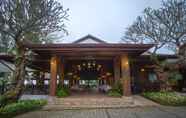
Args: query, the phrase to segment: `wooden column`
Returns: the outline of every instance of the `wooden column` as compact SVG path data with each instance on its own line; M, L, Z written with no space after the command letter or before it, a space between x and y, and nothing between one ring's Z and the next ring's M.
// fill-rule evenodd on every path
M123 95L126 96L130 96L131 94L131 83L130 70L130 66L129 62L128 55L122 55L121 58L121 72L123 84Z
M59 85L63 86L64 84L64 60L62 58L58 58L58 67L59 81Z
M55 96L56 92L57 84L57 56L53 56L52 58L51 56L50 65L50 94L51 96Z
M121 61L119 56L118 56L114 58L114 80L115 82L119 80L120 80L120 69Z

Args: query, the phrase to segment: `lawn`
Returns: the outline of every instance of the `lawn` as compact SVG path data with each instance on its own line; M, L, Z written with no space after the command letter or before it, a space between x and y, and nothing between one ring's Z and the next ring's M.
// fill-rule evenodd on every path
M45 100L21 100L15 103L9 104L1 108L0 109L0 118L11 118L17 115L27 112L40 109L43 106L47 104L47 101Z
M162 105L175 106L186 106L186 96L182 96L177 94L173 92L146 92L142 94L144 97L156 102Z

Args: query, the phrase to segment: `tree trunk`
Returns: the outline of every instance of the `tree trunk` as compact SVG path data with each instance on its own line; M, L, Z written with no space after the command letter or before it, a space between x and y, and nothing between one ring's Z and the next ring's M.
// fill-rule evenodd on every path
M3 98L5 102L5 104L8 103L17 101L20 97L22 93L24 84L25 74L25 70L26 58L25 54L26 50L22 43L21 42L17 42L16 45L17 52L15 62L14 61L15 65L15 69L12 80L12 85L10 89L6 92L5 93L4 95L3 93Z

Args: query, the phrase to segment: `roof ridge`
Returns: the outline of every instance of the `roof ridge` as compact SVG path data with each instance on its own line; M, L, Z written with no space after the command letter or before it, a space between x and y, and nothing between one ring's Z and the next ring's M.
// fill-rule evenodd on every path
M90 34L87 35L81 38L76 40L73 42L71 43L79 43L89 38L90 38L95 41L101 43L108 43L106 41L102 40L101 39L94 36Z

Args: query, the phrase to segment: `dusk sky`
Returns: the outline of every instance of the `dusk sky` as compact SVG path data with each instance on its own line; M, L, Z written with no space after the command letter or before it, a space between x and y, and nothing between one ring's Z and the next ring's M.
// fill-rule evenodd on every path
M60 0L64 7L70 9L69 14L69 20L66 24L69 35L64 37L63 38L62 42L71 42L84 36L88 34L91 34L95 36L108 42L116 43L120 41L121 41L121 37L123 36L126 29L129 25L133 23L137 16L141 15L144 9L145 8L151 6L149 7L158 8L161 4L161 0Z
M143 11L143 9L149 6L154 8L158 8L161 4L161 0L59 0L63 5L65 8L69 8L70 9L69 14L69 20L66 24L68 32L69 32L69 36L65 37L64 38L63 42L70 42L77 39L82 37L88 34L91 34L106 41L111 42L117 42L121 40L121 38L125 31L128 26L133 23L137 16L141 14Z

